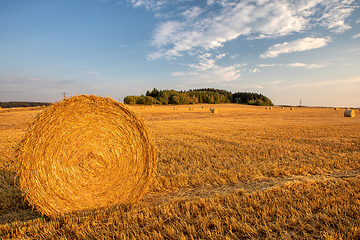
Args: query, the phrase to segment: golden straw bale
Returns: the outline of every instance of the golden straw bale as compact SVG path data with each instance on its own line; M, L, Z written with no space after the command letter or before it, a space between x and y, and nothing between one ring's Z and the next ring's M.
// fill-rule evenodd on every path
M212 111L212 113L217 113L217 109L213 108Z
M62 215L70 212L136 202L146 190L152 179L156 166L155 150L147 129L142 119L125 105L112 99L95 96L81 95L67 99L52 105L39 114L26 131L16 150L16 155L19 162L18 174L20 182L20 188L31 205L35 206L40 212L48 216Z
M346 110L344 112L344 117L355 117L355 111L350 109Z

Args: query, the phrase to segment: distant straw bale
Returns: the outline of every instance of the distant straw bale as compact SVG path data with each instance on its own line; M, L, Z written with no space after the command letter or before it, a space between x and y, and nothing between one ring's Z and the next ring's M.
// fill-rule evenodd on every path
M69 212L106 207L106 206L136 202L146 190L151 181L156 167L155 150L143 120L125 105L110 98L105 98L94 96L83 95L65 99L50 106L37 116L25 133L16 150L16 155L19 162L18 174L20 182L20 188L30 204L36 207L38 211L48 216L62 215Z
M344 112L344 117L355 117L355 111L350 109L346 110Z
M178 107L173 107L173 110L178 110Z
M212 113L217 113L217 109L213 108L212 111Z
M189 107L189 111L193 111L195 109L193 107Z
M294 107L290 107L290 110L294 110Z

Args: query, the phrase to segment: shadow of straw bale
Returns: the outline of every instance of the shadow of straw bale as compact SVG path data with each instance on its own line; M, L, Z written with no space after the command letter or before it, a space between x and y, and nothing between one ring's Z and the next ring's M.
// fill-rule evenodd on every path
M0 169L0 224L10 223L17 221L26 221L41 217L41 214L33 209L28 203L25 198L22 194L19 188L19 184L18 179L16 173L12 171L4 170Z

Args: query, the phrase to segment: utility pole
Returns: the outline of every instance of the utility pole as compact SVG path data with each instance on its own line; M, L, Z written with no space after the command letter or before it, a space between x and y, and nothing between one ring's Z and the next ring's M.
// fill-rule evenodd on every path
M300 100L300 108L302 105L302 100Z
M61 93L63 94L63 99L65 99L66 98L65 94L66 96L66 92Z

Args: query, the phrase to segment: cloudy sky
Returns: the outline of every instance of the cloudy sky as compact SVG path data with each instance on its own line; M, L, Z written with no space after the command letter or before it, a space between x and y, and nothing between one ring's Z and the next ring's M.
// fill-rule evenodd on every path
M223 89L233 92L255 92L265 94L276 104L298 105L301 99L303 106L337 106L360 107L360 2L356 0L178 0L52 0L2 0L0 6L0 101L40 101L53 102L61 100L63 91L68 95L85 94L108 95L118 101L129 95L140 95L153 88L183 90L208 87Z

